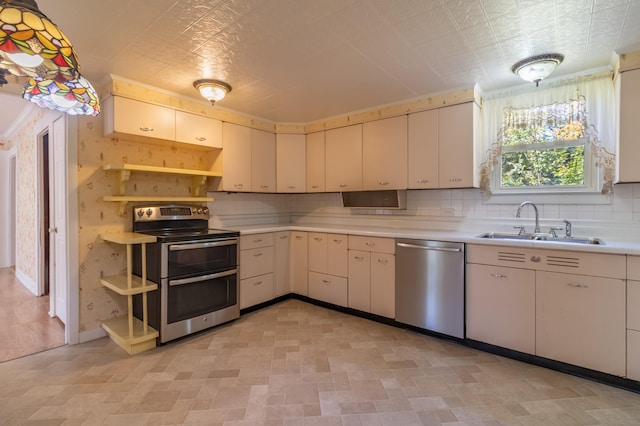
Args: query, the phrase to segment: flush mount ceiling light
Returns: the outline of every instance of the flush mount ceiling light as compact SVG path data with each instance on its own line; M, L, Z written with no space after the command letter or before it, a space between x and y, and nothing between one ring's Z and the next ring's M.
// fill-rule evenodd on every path
M219 101L224 98L226 94L232 90L231 86L225 82L219 80L211 79L202 79L194 82L193 84L195 88L199 90L200 94L206 99L210 101L212 105L217 101Z
M564 57L562 54L552 53L533 56L520 61L512 66L512 72L518 75L526 81L533 82L537 87L540 81L550 75L559 64L563 61Z

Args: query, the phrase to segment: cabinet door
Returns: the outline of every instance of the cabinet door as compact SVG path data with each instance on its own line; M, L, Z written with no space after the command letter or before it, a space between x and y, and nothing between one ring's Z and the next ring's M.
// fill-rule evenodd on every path
M348 236L343 234L327 234L326 238L327 240L327 273L338 276L347 277L348 273Z
M105 134L116 132L152 138L175 141L175 112L173 109L117 96L112 96L105 106L105 124Z
M222 148L222 122L218 120L211 118L181 111L175 111L176 129L176 141L209 148Z
M272 299L274 290L273 281L273 273L262 275L241 280L240 283L240 308L243 309L261 303L266 302Z
M461 104L438 109L439 171L439 188L445 188L473 187L473 155L474 151L473 140L473 102Z
M336 129L327 130L325 134L325 154L326 192L362 191L362 125L355 125Z
M306 191L306 146L305 135L299 134L278 134L276 137L276 167L277 193L302 193Z
M272 193L276 192L276 145L275 134L254 129L251 129L251 186L253 192L268 192Z
M223 122L223 171L222 186L224 191L247 192L251 192L251 129L247 127L241 126L235 124Z
M348 281L348 307L366 312L370 312L370 277L371 253L357 250L349 250Z
M625 375L625 340L626 334L625 319L625 280L546 272L536 272L536 355L619 376Z
M618 77L619 81L616 82L619 93L619 133L616 159L617 165L616 169L618 182L640 182L640 169L637 165L637 158L640 158L640 145L639 141L640 129L640 124L638 120L637 113L640 108L640 69L622 72Z
M626 377L635 380L640 380L640 331L631 330L627 330L627 372Z
M306 135L306 192L325 192L325 132L317 132Z
M347 279L343 277L339 277L315 272L309 272L309 297L337 305L345 307L347 306Z
M363 190L407 189L407 116L403 115L386 119L363 123Z
M309 270L322 273L327 273L328 269L327 234L323 233L309 233L308 246L308 262Z
M278 297L290 293L291 256L290 255L290 250L291 236L289 231L275 232L275 258L274 281L274 297Z
M370 303L371 313L394 319L395 317L395 256L390 254L376 253L371 253L370 284Z
M438 109L434 109L408 115L408 189L421 189L438 188L438 177L439 173L438 158Z
M298 294L306 296L308 295L308 236L307 232L297 231L291 231L291 282L290 287L292 292Z
M535 302L536 298L535 271L532 270L473 264L467 264L466 273L466 337L475 340L531 354L535 354Z

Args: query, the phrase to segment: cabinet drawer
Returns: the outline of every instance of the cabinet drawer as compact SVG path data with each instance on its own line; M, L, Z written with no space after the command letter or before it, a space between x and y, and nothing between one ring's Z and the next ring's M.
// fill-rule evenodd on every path
M263 233L265 234L243 235L240 238L240 250L253 249L255 248L273 246L274 244L274 237L273 233Z
M274 268L274 247L263 247L249 250L240 250L240 279L246 278L273 272Z
M353 236L351 234L348 238L349 244L349 249L382 253L395 254L395 240L391 238L370 237L362 236Z
M342 277L338 277L326 274L322 274L314 272L309 272L309 297L337 305L342 306L347 306L347 279Z
M544 271L586 275L602 277L625 279L626 275L626 256L620 255L582 252L558 250L535 249L505 246L490 246L467 244L467 263L473 263L504 266L517 268L534 269L538 271Z
M273 274L271 273L246 279L240 280L240 307L241 309L255 305L259 303L265 302L273 299L274 293L274 285Z
M627 372L626 376L631 379L640 380L640 331L627 330Z
M627 328L630 329L635 330L640 332L640 281L636 281L628 280L627 283Z

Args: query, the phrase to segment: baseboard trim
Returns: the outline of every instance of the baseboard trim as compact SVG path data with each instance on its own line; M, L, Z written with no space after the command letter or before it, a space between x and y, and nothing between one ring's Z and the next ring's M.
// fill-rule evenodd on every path
M106 331L101 327L97 327L97 328L80 332L78 335L78 343L84 343L101 338L107 336Z
M38 287L37 282L35 282L25 275L20 269L16 268L15 271L15 275L18 280L35 296L39 296Z

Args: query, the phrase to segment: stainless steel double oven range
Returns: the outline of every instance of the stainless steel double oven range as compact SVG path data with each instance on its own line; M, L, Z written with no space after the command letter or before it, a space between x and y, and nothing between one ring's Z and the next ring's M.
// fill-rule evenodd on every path
M133 208L133 231L156 236L158 242L146 244L146 256L143 260L140 246L134 246L133 259L133 273L141 276L143 265L146 261L147 279L159 284L158 290L148 293L148 310L149 324L159 331L158 343L163 343L239 318L238 259L238 247L239 233L235 231L208 228L209 211L206 207L182 205L137 207ZM142 297L137 295L134 299L134 316L142 318Z

